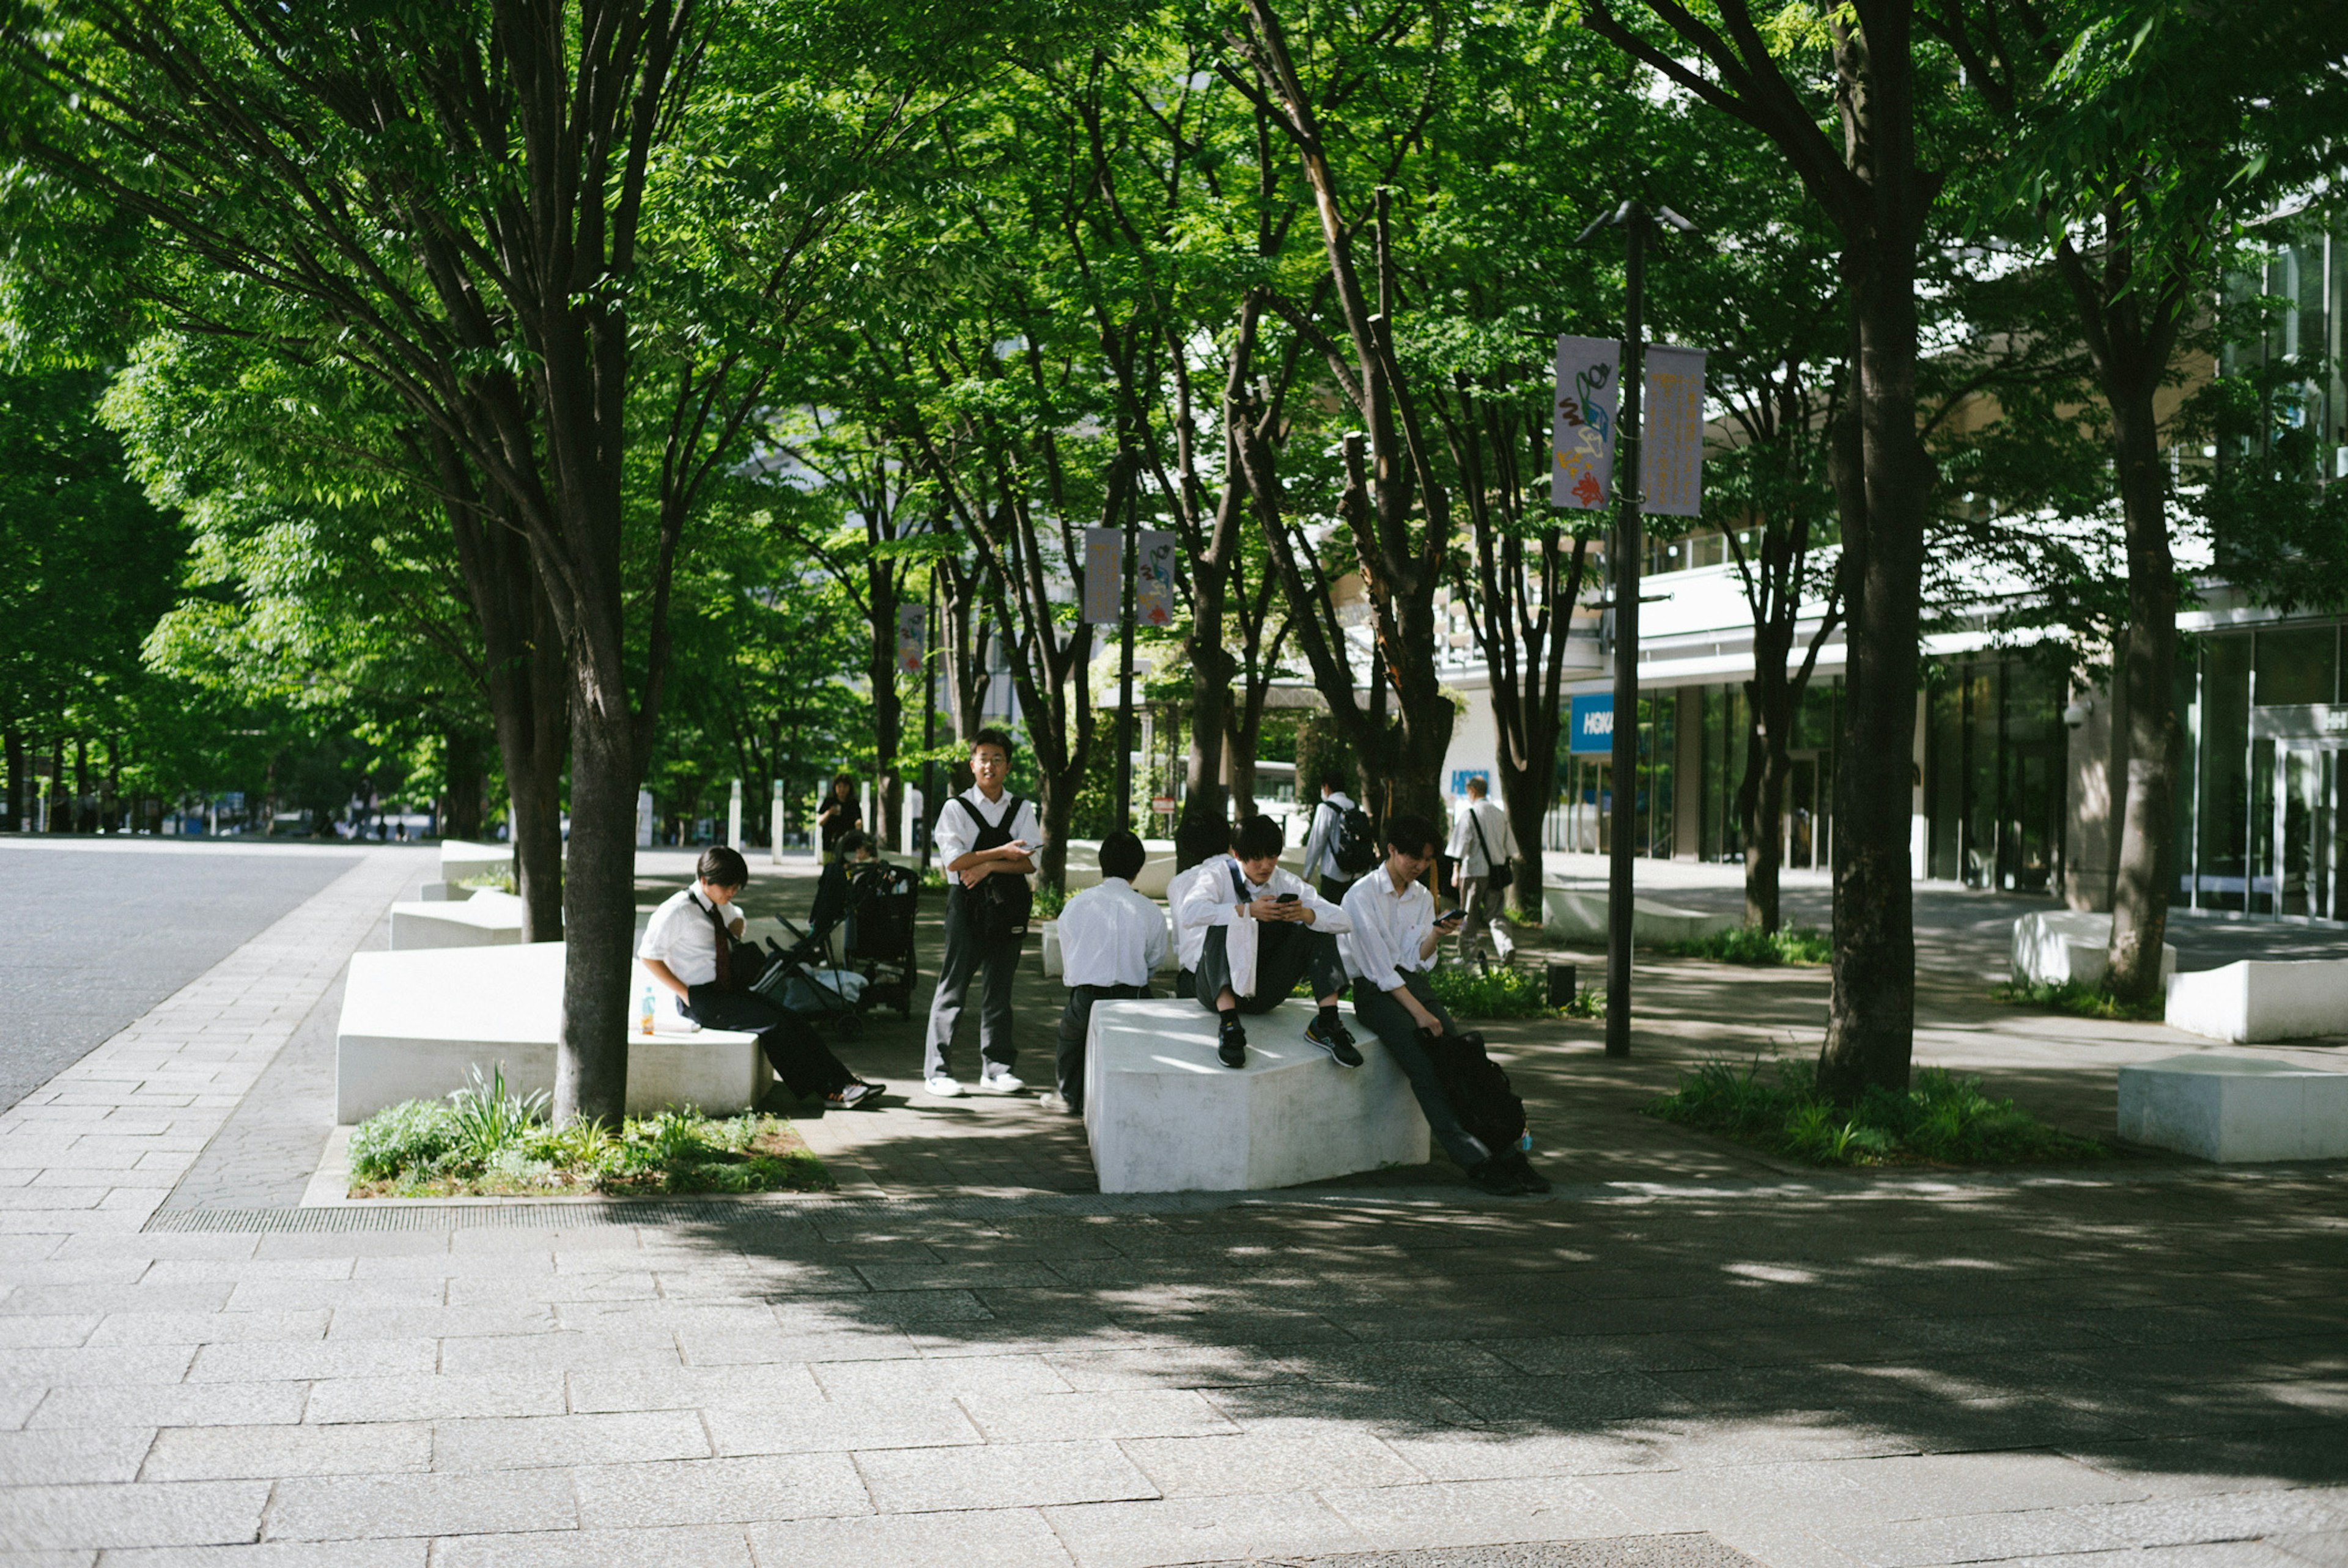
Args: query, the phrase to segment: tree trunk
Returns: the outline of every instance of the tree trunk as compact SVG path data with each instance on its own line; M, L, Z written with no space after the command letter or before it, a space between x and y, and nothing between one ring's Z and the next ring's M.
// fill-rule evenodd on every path
M451 728L444 737L447 781L447 803L441 830L442 837L477 841L481 835L487 784L484 749L481 738L472 731Z
M1191 667L1192 688L1185 770L1185 794L1175 835L1178 867L1186 868L1223 852L1230 843L1231 804L1223 775L1234 660L1224 645L1224 609L1221 574L1214 574L1210 589L1207 573L1198 573L1194 584L1193 630L1185 645Z
M2127 728L2127 774L2116 863L2107 985L2114 997L2136 1002L2159 995L2168 906L2176 877L2172 865L2175 776L2180 746L2174 712L2174 670L2178 591L2165 516L2165 478L2159 462L2149 382L2111 399L2119 482L2126 522L2129 578L2129 621L2123 637L2120 681L2125 689L2120 717Z
M27 794L25 788L26 756L22 733L17 728L10 727L5 731L5 766L7 771L6 817L5 830L13 833L24 830Z
M870 640L868 671L876 751L873 823L870 824L880 848L893 850L901 843L902 784L898 762L902 729L902 703L897 688L896 638L900 601L895 565L877 559L868 565Z
M1923 527L1929 480L1917 434L1913 231L1894 222L1869 250L1865 275L1854 281L1859 330L1858 471L1844 455L1836 485L1843 503L1843 596L1848 608L1848 657L1834 847L1833 988L1818 1075L1819 1090L1838 1102L1853 1101L1869 1086L1905 1091L1912 1060L1914 995L1910 818ZM1874 188L1879 206L1917 199L1905 182L1886 179ZM1908 90L1902 38L1899 91ZM1870 39L1879 61L1887 40Z
M573 723L572 752L572 824L561 904L566 950L561 1050L558 1053L553 1114L559 1123L583 1115L616 1126L623 1112L627 1072L630 967L624 958L633 938L634 800L640 774L625 714L619 723Z
M1781 730L1774 723L1766 730L1757 723L1748 728L1746 775L1738 793L1739 820L1744 840L1746 927L1765 933L1776 933L1781 923L1780 891L1784 785L1787 771ZM1758 708L1756 682L1747 683L1748 702Z

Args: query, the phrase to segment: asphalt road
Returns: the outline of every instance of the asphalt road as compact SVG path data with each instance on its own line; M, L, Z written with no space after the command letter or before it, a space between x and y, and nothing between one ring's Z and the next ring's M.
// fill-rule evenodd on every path
M0 1109L9 1107L349 869L357 856L327 846L257 848L230 845L59 845L10 835L0 839L0 902L9 958L0 979Z

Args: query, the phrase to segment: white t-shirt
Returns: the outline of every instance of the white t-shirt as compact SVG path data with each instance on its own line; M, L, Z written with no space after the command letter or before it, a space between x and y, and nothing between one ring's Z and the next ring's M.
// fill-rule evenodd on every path
M979 830L960 802L975 809L989 827L1001 826L1014 795L1006 789L998 800L989 803L975 786L949 800L942 809L932 836L937 862L942 868L973 850ZM1033 803L1022 797L1016 817L1012 821L1008 836L1035 846L1042 836Z
M1134 890L1127 879L1106 876L1097 886L1082 891L1067 901L1056 921L1065 986L1146 986L1166 955L1169 944L1166 916L1157 903Z
M672 896L655 910L638 946L639 959L659 959L687 987L713 983L716 978L716 944L709 913L712 907L696 884ZM738 939L745 924L742 913L728 904L720 910L730 929Z

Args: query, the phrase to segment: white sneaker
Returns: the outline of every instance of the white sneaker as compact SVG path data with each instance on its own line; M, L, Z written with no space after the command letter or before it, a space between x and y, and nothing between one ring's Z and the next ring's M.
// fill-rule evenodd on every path
M1494 920L1489 927L1489 932L1498 955L1504 962L1512 958L1517 945L1504 920Z
M941 1098L958 1098L965 1093L964 1086L956 1079L948 1074L940 1074L927 1079L926 1086L929 1092L933 1096Z
M1016 1094L1024 1091L1028 1086L1008 1071L985 1073L977 1088L982 1092L995 1094Z

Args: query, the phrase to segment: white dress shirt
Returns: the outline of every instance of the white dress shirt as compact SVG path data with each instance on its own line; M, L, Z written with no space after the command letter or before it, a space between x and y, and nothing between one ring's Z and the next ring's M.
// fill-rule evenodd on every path
M1202 864L1177 908L1177 929L1196 928L1202 947L1206 927L1217 925L1229 926L1245 917L1234 889L1234 875L1246 890L1246 899L1292 893L1314 914L1309 928L1329 934L1341 934L1349 927L1344 908L1328 901L1299 876L1275 866L1270 879L1262 885L1251 882L1236 856L1227 854Z
M1342 791L1331 793L1315 809L1307 834L1302 876L1309 882L1325 876L1334 878L1342 876L1334 863L1334 838L1344 813L1354 808L1355 803Z
M1097 886L1076 894L1065 904L1057 921L1065 987L1147 985L1166 955L1169 942L1164 912L1156 902L1134 890L1126 878L1106 877Z
M1505 812L1501 806L1488 800L1468 804L1458 815L1445 851L1459 862L1457 876L1476 878L1488 875L1491 865L1483 851L1502 861L1513 859L1519 850ZM1480 847L1475 829L1482 831Z
M698 882L666 899L654 912L638 946L639 959L657 959L666 965L677 979L688 986L713 983L716 977L716 934L710 920L711 905L700 892ZM744 917L729 904L718 910L737 938L744 928Z
M1427 968L1429 959L1421 956L1425 939L1433 931L1435 909L1432 896L1423 882L1412 881L1398 892L1383 865L1350 886L1344 900L1344 912L1349 921L1349 933L1343 942L1348 973L1381 990L1391 991L1404 985L1403 972Z
M1002 825L1013 794L1006 789L999 799L989 803L974 785L947 802L942 809L932 836L938 863L942 868L973 849L979 830L960 802L976 810L989 827ZM1009 837L1035 846L1042 837L1032 801L1021 799L1016 818L1010 824Z
M1211 873L1222 861L1218 857L1177 873L1170 879L1169 888L1169 907L1174 915L1174 940L1179 969L1195 971L1202 954L1207 925L1187 926L1181 923L1180 913L1190 887L1203 876Z

